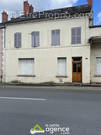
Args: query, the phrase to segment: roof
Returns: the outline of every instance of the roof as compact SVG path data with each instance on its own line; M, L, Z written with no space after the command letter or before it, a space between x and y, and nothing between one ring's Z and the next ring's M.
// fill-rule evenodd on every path
M49 19L47 20L52 19L61 19L65 17L63 16L68 17L70 16L68 15L72 16L71 15L79 14L83 14L90 13L91 11L91 6L87 5L82 5L80 6L70 7L57 9L44 11L38 12L34 12L33 14L23 15L19 17L4 23L5 24L7 24L21 22L33 20L37 20L40 21L38 20ZM0 26L2 24L1 22Z

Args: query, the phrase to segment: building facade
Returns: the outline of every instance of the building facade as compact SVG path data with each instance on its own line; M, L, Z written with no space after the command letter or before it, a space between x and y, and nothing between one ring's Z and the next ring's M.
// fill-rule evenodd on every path
M44 83L48 82L61 83L73 83L71 82L86 83L97 82L101 83L101 48L100 43L101 27L93 27L92 9L90 5L84 5L82 6L54 10L48 11L43 12L45 13L34 13L34 18L30 13L30 16L26 15L7 22L5 24L5 46L4 69L3 82L12 82L35 83ZM53 16L59 13L59 18ZM63 13L67 13L67 10L69 14L65 14L65 18ZM48 16L46 18L46 12ZM67 15L71 15L68 18Z

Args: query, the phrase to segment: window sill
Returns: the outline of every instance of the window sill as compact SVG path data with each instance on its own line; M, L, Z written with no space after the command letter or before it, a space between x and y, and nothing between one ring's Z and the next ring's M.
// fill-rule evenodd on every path
M94 77L101 77L101 75L94 75Z
M41 46L39 46L32 46L32 48L37 48Z
M37 77L34 75L16 75L19 77Z
M58 75L55 77L60 78L68 78L68 76L64 76Z
M73 47L78 46L82 46L82 44L71 44Z
M57 47L61 45L59 44L55 45L51 45L51 47Z

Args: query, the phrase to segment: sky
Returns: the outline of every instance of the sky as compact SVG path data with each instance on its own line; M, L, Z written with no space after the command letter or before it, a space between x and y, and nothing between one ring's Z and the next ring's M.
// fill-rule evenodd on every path
M80 5L87 4L87 0L29 0L29 3L32 4L35 10L35 11L39 11L58 8L68 7ZM20 14L17 14L21 11L23 11L23 1L25 0L0 0L0 22L1 20L1 15L2 11L7 11L10 17L13 16L17 17ZM93 4L94 20L94 24L97 25L101 25L101 0L93 0Z

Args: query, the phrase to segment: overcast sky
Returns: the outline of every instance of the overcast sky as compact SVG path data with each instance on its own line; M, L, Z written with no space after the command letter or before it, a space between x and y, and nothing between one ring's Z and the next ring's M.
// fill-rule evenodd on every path
M45 10L50 9L58 8L67 7L74 6L78 5L87 4L87 0L29 0L29 3L33 5L35 9L35 11ZM3 10L4 10L8 12L9 14L9 16L16 15L13 13L17 12L15 13L22 11L23 9L23 1L25 0L0 0L0 15ZM93 4L94 16L94 24L101 24L101 0L93 0Z

